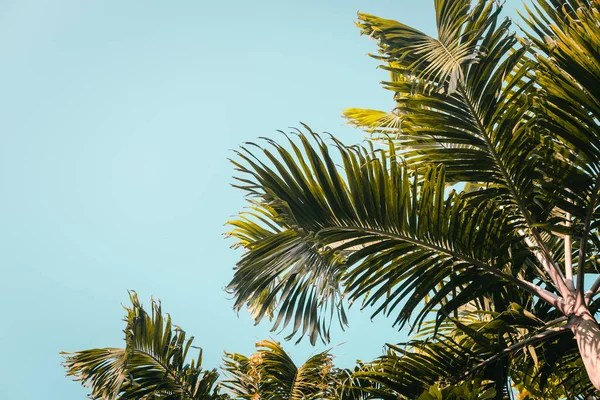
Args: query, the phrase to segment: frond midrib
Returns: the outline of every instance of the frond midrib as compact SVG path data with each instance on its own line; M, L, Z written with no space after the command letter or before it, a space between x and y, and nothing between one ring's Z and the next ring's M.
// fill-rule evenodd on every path
M525 288L520 280L510 275L503 272L499 269L491 266L481 261L452 250L418 239L412 238L408 236L370 228L349 225L344 227L325 228L321 231L325 231L329 229L352 230L361 231L411 243L416 245L425 247L448 255L471 264L505 280L512 282L530 291L530 288Z
M458 85L458 91L468 107L469 111L479 130L481 135L485 142L491 155L500 171L507 187L513 197L519 211L523 217L528 227L532 233L538 246L541 248L545 257L558 274L559 282L554 282L558 287L556 288L563 296L568 294L564 291L566 287L565 280L562 270L558 268L551 253L536 227L532 217L525 205L525 204L503 162L495 148L479 115L476 110L474 105L465 88L460 82Z
M175 372L167 365L166 365L154 355L146 351L137 348L132 350L143 355L148 357L162 367L165 371L168 374L172 377L174 382L179 386L184 393L189 399L193 399L193 395L186 386L188 386L182 383Z

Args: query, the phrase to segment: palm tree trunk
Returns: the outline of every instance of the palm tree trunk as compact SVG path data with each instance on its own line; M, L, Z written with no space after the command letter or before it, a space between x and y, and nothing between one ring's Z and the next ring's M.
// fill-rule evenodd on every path
M596 389L600 390L600 327L588 310L571 317L571 328L575 336L581 356L585 366L588 375L592 383Z

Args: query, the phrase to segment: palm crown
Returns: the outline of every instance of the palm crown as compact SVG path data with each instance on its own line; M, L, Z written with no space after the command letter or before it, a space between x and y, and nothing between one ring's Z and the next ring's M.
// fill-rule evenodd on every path
M479 299L494 298L490 311L502 313L514 301L538 319L515 343L503 343L512 351L572 330L592 384L600 389L600 330L593 316L600 280L586 282L586 275L596 274L595 261L599 250L598 222L600 178L600 75L598 1L537 1L525 15L524 39L509 31L511 21L499 19L500 7L494 1L436 1L437 39L401 23L359 13L360 31L378 40L380 59L391 78L382 85L393 93L396 105L392 112L363 109L345 110L348 121L372 133L372 146L345 146L333 137L331 146L307 127L285 146L268 140L266 146L251 145L242 148L234 162L239 172L237 186L249 193L250 209L231 222L232 234L245 249L229 288L236 298L236 309L247 305L258 321L266 316L275 320L274 329L291 325L292 334L309 335L311 342L329 339L329 323L334 316L345 325L344 300L363 300L363 306L375 306L374 314L384 312L401 326L412 320L416 327L434 310L438 326ZM464 182L464 191L447 193L448 186Z
M125 348L103 348L86 350L73 353L63 353L66 358L64 364L68 374L92 389L91 399L138 399L145 400L156 399L173 400L177 399L198 400L218 400L228 398L219 394L217 380L219 375L216 370L205 370L201 367L202 361L202 353L201 349L196 360L187 361L188 352L192 346L193 338L186 338L186 333L178 327L173 327L170 316L163 315L160 303L152 301L152 312L148 314L139 301L136 295L134 291L130 295L132 306L126 308Z

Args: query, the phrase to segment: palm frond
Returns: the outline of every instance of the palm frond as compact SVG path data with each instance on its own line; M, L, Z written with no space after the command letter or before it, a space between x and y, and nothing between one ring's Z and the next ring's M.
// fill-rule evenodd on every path
M353 378L372 383L360 385L363 391L391 398L417 398L433 386L451 393L456 393L474 384L481 385L479 394L489 392L509 394L509 375L520 388L543 399L556 398L555 393L590 393L591 387L584 374L573 374L582 369L582 362L572 355L577 351L567 327L551 340L526 341L545 329L545 323L535 316L514 303L508 310L501 312L464 310L458 319L446 320L442 326L435 327L433 321L420 332L421 339L414 339L407 343L399 345L388 345L388 353L353 373ZM560 381L560 385L543 385L547 381L556 382ZM561 351L560 361L556 358ZM490 358L494 362L484 362ZM530 345L517 345L524 342ZM507 348L512 350L503 352Z
M133 306L125 308L127 312L125 335L126 347L121 349L108 348L84 350L73 353L61 353L65 355L64 365L68 374L92 389L91 397L95 399L171 399L203 400L222 398L218 395L216 383L218 376L217 370L205 370L201 369L202 357L201 349L197 359L188 364L186 358L194 338L186 338L186 334L178 327L173 328L170 316L164 317L160 303L152 301L152 314L145 312L134 291L129 295Z
M465 0L457 1L436 1L436 7L439 38L433 38L415 29L396 21L388 20L366 14L359 13L359 26L362 32L376 38L380 43L384 59L391 59L398 60L398 72L414 77L413 82L428 91L446 92L450 94L454 93L459 82L464 79L463 70L464 66L477 61L478 53L474 42L470 38L470 32L464 32L462 28L469 18L470 1Z
M337 381L332 366L332 357L327 350L311 357L302 365L297 367L279 343L271 341L262 341L257 344L257 352L249 357L238 354L225 353L224 369L229 378L223 381L223 385L235 398L246 399L254 399L277 400L284 399L293 400L329 398L335 390Z
M288 140L292 153L280 145L269 142L279 157L271 154L269 148L259 148L256 155L247 150L240 153L241 162L234 162L243 176L239 178L240 187L248 192L253 209L261 208L260 216L267 217L270 227L260 218L249 224L248 213L228 223L234 227L230 233L246 251L239 263L229 289L236 299L235 307L262 305L258 320L270 310L277 315L276 327L284 327L294 319L293 334L302 326L302 334L309 332L313 343L319 333L323 337L324 323L320 311L339 308L338 299L345 295L351 302L365 297L365 306L377 305L376 312L396 313L395 323L402 325L408 321L416 308L416 321L421 320L451 290L482 276L521 285L526 291L533 289L511 274L510 248L518 238L511 236L516 218L503 212L495 202L480 200L473 202L468 195L452 193L447 197L444 168L432 168L420 171L411 170L400 164L393 143L387 152L374 152L369 148L347 147L334 140L334 147L343 165L338 168L328 147L319 136L309 131L309 135L299 134L300 147L292 140ZM422 308L417 307L442 282L444 287L442 295L431 297ZM262 157L269 159L270 166L258 160ZM247 240L261 230L255 241Z
M385 112L352 108L345 113L350 122L367 130L376 139L393 140L401 150L402 160L413 167L443 164L449 182L465 182L490 188L477 194L502 203L502 209L518 221L518 229L546 260L557 260L558 256L550 250L553 234L566 231L564 223L565 212L574 217L572 228L582 232L580 274L585 270L591 217L598 204L600 182L595 151L599 125L597 96L593 89L598 86L597 44L600 38L597 22L598 2L564 2L539 0L535 11L529 11L530 41L520 40L510 31L511 21L499 19L501 8L497 2L480 0L471 9L460 2L441 0L435 3L438 19L438 41L452 41L473 48L474 62L453 63L439 55L414 34L397 34L408 30L403 24L365 14L359 14L359 26L362 32L378 39L379 56L392 78L383 86L393 92L396 105L392 114L397 115L402 125L391 126ZM540 279L549 281L566 298L571 290L557 261L550 261L541 269ZM436 77L422 73L422 66L427 64L428 55L437 60L436 68L442 74ZM453 30L447 30L441 21L443 15L451 16ZM448 68L461 68L455 81L447 72ZM435 86L439 90L424 90ZM455 90L440 90L452 86Z

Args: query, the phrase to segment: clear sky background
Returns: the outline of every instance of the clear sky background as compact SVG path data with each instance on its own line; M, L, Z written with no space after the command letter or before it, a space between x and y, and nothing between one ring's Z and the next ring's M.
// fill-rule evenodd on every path
M243 207L242 193L230 187L233 170L227 159L238 145L261 136L281 137L274 131L307 122L314 130L331 132L347 143L359 143L365 135L345 125L339 113L346 107L391 108L391 95L377 84L387 76L366 53L376 51L375 43L360 35L353 23L358 10L402 21L432 34L434 27L433 0L257 1L163 1L1 0L0 5L0 298L3 310L0 326L0 399L84 399L87 391L64 377L59 352L123 345L123 304L128 304L127 289L135 289L147 306L151 295L162 300L164 310L205 349L205 367L218 367L223 351L251 353L257 340L282 337L269 332L269 323L255 327L247 312L233 313L231 300L223 290L241 253L228 248L233 242L222 237L225 221ZM384 342L398 342L407 338L381 316L371 323L368 312L351 311L349 331L333 333L332 344L346 343L333 351L339 366L351 366L356 359L370 360L380 355ZM311 347L307 342L284 345L298 363L329 346ZM508 0L505 9L513 10L519 2Z

